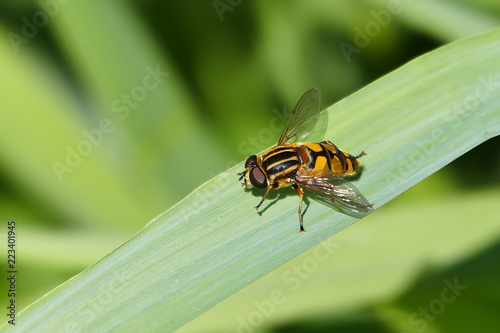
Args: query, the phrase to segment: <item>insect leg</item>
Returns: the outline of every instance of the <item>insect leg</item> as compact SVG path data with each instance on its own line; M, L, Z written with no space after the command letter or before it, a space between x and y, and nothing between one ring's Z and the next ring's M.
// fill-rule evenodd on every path
M269 193L271 188L273 187L270 186L269 185L265 194L257 206L254 207L257 212L259 208L267 197Z
M366 155L366 154L363 150L361 153L356 156L353 157L358 158L359 158Z
M297 184L293 184L292 186L298 194L300 197L300 201L298 213L299 217L300 227L300 233L306 232L304 228L303 227L302 209L303 197L303 193L301 189Z

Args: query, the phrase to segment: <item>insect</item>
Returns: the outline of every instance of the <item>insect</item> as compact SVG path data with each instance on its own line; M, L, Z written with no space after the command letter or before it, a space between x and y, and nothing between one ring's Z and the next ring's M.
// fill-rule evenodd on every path
M372 211L373 207L355 187L346 180L347 177L355 175L360 165L358 160L364 153L354 156L339 149L331 141L323 141L318 143L308 142L291 142L305 137L309 134L319 118L321 103L321 94L319 88L313 88L306 92L300 99L290 116L276 146L263 152L259 155L252 155L246 159L244 171L238 174L246 187L268 188L258 205L254 207L257 211L267 197L271 189L277 189L290 186L296 191L300 198L300 202L298 211L300 226L300 232L306 232L303 226L302 207L304 194L302 187L317 194L318 199L329 206L350 215L363 216Z

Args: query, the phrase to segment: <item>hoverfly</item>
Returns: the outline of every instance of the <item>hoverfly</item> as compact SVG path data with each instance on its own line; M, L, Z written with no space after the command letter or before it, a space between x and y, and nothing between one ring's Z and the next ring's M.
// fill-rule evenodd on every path
M268 195L270 190L290 186L295 190L300 197L300 202L298 211L300 226L300 232L306 232L303 227L302 206L304 194L301 187L314 192L319 195L318 199L329 206L347 214L352 213L358 216L363 216L372 211L373 207L356 188L344 178L355 175L359 168L358 158L364 155L364 151L356 157L339 149L329 141L323 141L319 143L305 142L289 142L290 140L303 138L309 134L319 118L321 103L321 94L319 88L313 88L306 92L300 99L293 111L276 146L258 155L252 155L246 159L244 172L238 173L240 181L244 179L243 185L247 187L268 188L258 205L254 207L257 211Z

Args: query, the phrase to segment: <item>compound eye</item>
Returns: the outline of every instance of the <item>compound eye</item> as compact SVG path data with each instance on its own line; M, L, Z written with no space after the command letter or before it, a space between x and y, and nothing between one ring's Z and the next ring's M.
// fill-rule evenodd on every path
M267 187L267 180L263 172L257 167L256 167L251 170L249 175L250 177L250 181L252 185L259 188L263 188Z

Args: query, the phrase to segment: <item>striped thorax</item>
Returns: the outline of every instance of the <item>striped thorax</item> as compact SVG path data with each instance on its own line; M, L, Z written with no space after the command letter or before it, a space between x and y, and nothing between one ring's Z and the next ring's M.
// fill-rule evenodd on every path
M327 174L344 175L354 175L358 168L359 164L356 158L350 154L337 148L334 144L328 141L324 141L319 143L299 142L301 143L289 143L269 149L260 155L253 155L247 159L245 174L245 182L247 187L253 186L263 188L270 186L274 188L289 186L294 182L294 178L297 174L302 175L323 175Z

